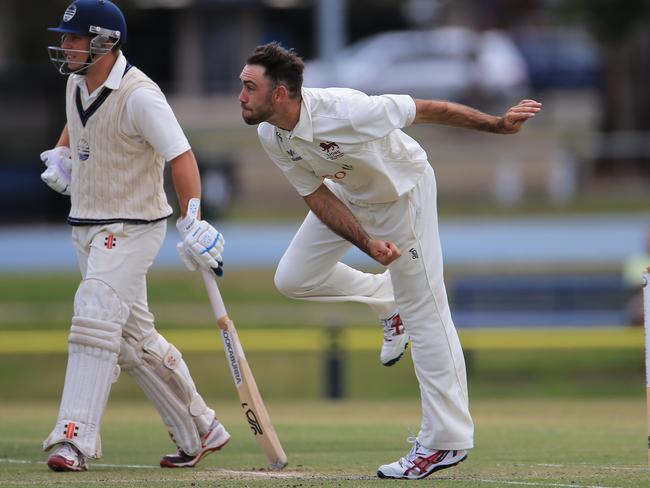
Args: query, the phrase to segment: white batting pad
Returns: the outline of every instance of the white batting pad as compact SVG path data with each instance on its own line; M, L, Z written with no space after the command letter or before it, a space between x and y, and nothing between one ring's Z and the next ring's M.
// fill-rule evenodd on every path
M88 458L101 458L100 425L112 384L120 374L117 360L123 322L116 322L116 320L126 320L127 309L112 288L99 280L88 280L81 283L75 297L75 312L68 341L68 361L62 398L58 418L54 429L44 443L43 448L47 450L56 444L66 442L73 444Z
M112 287L103 281L96 279L85 279L79 286L75 295L74 306L74 315L88 319L96 320L120 324L124 324L128 318L129 314L128 306L124 303Z
M186 364L177 348L168 342L159 333L155 333L140 343L134 343L129 340L122 339L119 360L120 367L130 374L159 412L178 447L191 456L197 454L201 448L200 437L208 431L214 417L214 411L209 409L197 391Z

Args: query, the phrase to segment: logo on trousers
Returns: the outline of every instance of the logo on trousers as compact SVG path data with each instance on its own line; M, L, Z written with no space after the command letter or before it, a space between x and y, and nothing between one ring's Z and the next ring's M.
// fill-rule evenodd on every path
M110 250L112 249L116 246L117 240L114 234L110 234L105 237L104 244L105 247Z
M64 425L64 434L67 439L71 439L78 436L79 427L75 422L71 421L70 422Z

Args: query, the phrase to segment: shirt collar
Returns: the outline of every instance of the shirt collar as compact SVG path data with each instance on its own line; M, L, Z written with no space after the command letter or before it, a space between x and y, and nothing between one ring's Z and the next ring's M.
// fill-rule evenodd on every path
M293 136L309 142L313 142L313 127L311 113L311 102L308 91L304 87L301 91L302 97L300 115L299 120L292 132Z
M125 56L119 51L118 57L106 80L103 85L103 86L108 88L114 90L118 89L122 80L127 63Z
M93 98L102 91L104 87L114 90L118 89L124 74L127 64L127 60L120 50L118 56L106 80L91 94L88 93L84 75L73 74L75 78L74 80L82 89L82 94L84 99Z

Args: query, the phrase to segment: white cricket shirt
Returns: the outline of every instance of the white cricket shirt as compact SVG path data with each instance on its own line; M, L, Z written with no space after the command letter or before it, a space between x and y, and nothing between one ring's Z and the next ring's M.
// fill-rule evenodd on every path
M327 179L342 186L343 192L351 202L382 203L394 201L414 187L428 164L426 153L416 141L400 130L413 122L416 114L415 102L410 96L404 95L369 96L359 91L343 88L310 89L303 87L301 109L299 121L292 131L283 130L268 123L261 123L258 128L258 135L265 150L302 197L311 194Z
M170 161L190 149L189 143L164 95L160 92L146 87L142 87L134 90L129 97L122 118L120 126L123 133L127 136L142 142L147 141L157 153L164 157L166 161ZM127 61L121 51L106 81L89 95L84 75L72 75L72 82L80 87L82 105L87 109L102 91L104 87L115 90L119 88L127 63Z

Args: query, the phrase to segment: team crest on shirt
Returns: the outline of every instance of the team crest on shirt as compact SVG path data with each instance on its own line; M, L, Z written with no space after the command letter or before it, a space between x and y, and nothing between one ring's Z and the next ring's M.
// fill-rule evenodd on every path
M80 161L86 161L89 157L90 152L90 148L88 142L84 139L83 138L78 141L77 146L77 150L78 156Z
M320 143L320 148L324 153L324 157L328 160L335 160L340 158L344 156L344 153L340 149L339 145L337 143L329 141L325 141Z

